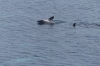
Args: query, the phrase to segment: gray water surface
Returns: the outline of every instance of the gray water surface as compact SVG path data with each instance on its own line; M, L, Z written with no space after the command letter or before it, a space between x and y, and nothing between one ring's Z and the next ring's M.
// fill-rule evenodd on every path
M100 0L0 0L0 66L99 66L100 64ZM37 20L43 19L47 19L52 16L55 16L54 21L56 22L60 22L59 24L51 25L39 25L37 24ZM76 23L76 27L72 27L73 23Z

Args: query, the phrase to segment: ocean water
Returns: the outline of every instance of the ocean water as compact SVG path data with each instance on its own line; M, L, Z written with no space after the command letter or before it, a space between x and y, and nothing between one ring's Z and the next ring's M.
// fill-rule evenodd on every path
M0 66L99 66L100 64L100 0L0 0ZM43 19L47 19L52 16L56 17L52 20L58 24L52 25L46 25L48 24L43 25L39 25L38 26L37 21ZM73 28L73 23L76 23L76 26L74 27Z

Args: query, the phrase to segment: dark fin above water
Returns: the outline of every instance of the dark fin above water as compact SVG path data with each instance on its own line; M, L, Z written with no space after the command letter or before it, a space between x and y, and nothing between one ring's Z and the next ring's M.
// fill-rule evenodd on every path
M50 21L54 19L54 16L51 17L47 20L51 20Z
M76 25L76 23L74 23L73 26L74 28Z

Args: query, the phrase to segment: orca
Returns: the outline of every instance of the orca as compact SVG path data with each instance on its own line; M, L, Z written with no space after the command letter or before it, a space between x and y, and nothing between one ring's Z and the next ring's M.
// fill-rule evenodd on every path
M54 19L54 16L53 16L48 19L44 19L36 21L39 23L37 24L54 24L56 23L51 21Z

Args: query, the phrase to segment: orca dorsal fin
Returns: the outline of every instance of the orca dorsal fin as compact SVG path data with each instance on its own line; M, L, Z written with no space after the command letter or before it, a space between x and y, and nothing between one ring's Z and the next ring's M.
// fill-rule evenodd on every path
M54 19L54 16L51 17L47 20L51 20L50 21Z

